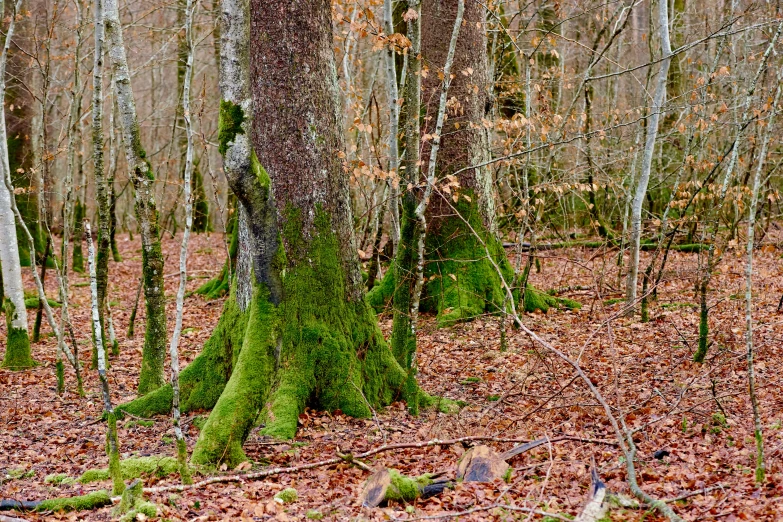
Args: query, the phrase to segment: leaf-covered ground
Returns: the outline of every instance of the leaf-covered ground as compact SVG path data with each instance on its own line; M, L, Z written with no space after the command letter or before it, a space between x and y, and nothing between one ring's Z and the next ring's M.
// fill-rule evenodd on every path
M780 384L783 373L783 330L776 309L783 286L780 252L769 239L757 253L754 286L756 367L767 460L767 481L759 488L754 482L751 407L747 391L744 313L744 258L739 250L726 252L710 293L712 342L705 365L691 362L697 339L698 311L693 291L698 254L672 253L648 324L620 317L617 250L568 249L543 252L541 272L530 276L538 288L559 290L582 303L582 310L527 314L522 320L545 339L579 362L614 410L631 427L638 427L636 470L643 490L662 499L692 495L671 505L686 520L776 520L783 511L783 419ZM433 318L426 316L419 335L419 381L428 392L466 403L457 415L426 411L414 418L398 403L368 419L352 419L338 413L306 411L296 441L275 444L253 434L245 447L256 471L268 466L292 466L333 457L339 452L359 453L385 444L476 436L526 440L548 437L554 441L511 459L514 471L509 483L461 484L439 496L409 505L396 504L368 511L356 502L368 472L346 463L240 483L216 484L179 494L152 494L162 520L295 520L324 518L334 520L452 519L461 512L460 520L527 520L531 508L561 516L577 514L586 498L592 459L610 490L628 494L623 460L603 409L568 365L507 324L507 349L501 350L501 319L488 317L447 329L436 329ZM104 424L97 421L102 408L96 373L85 369L86 399L76 396L72 369L66 373L67 391L61 398L55 394L55 345L45 325L45 339L32 348L40 367L24 372L0 371L0 499L32 500L82 494L110 484L46 484L43 477L59 472L75 478L87 469L105 467ZM142 300L134 339L126 335L140 273L141 257L139 241L120 240L123 262L111 264L110 294L121 355L111 360L110 381L115 404L134 398L143 341L144 313ZM392 467L412 476L431 471L453 473L465 444L386 451L366 460L368 467ZM152 424L128 417L120 423L122 456L175 455L170 419L158 416ZM186 299L181 356L187 363L194 358L219 318L222 303L193 295ZM191 244L189 291L218 273L226 253L222 235L195 236ZM82 361L88 364L91 346L87 276L72 274L71 314ZM164 238L170 330L173 322L179 238ZM31 520L111 520L110 507L90 512L16 515ZM658 515L642 509L617 508L609 512L612 520L659 520ZM204 411L186 416L186 434L192 450ZM285 505L273 500L275 493L291 486L299 492L297 501ZM177 476L146 478L146 486L177 483ZM490 441L499 450L509 449L514 443ZM385 332L391 327L389 318L380 319ZM47 287L54 296L55 283L49 278Z

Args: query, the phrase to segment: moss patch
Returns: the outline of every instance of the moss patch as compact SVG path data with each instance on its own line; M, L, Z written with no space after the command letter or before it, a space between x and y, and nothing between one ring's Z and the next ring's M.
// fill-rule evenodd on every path
M21 370L37 366L37 362L33 360L31 353L30 342L28 331L23 328L17 328L12 325L16 317L16 313L14 305L9 299L5 299L4 304L4 311L6 316L7 330L7 338L5 355L3 360L2 367L14 370Z
M229 144L233 142L237 134L245 134L242 125L245 120L245 115L243 110L240 106L221 98L219 113L219 132L218 130L219 153L224 156L227 151Z
M178 464L176 459L172 457L160 457L150 456L148 457L134 457L120 461L120 471L123 479L127 480L141 477L154 475L161 478L178 472ZM94 469L85 471L77 480L81 483L87 483L98 481L108 480L110 477L108 468L102 469Z
M58 474L51 474L44 477L44 482L48 484L59 485L67 485L76 481L67 475L68 474L60 473Z
M391 500L409 502L416 500L421 494L422 489L426 486L432 484L431 474L426 474L416 477L408 477L393 469L389 469L391 483L385 494L386 500Z
M287 488L275 494L274 499L279 499L282 503L286 504L296 502L298 499L298 494L296 489L292 488Z
M42 512L51 511L66 511L89 510L112 504L108 491L100 490L85 495L72 497L59 498L46 500L37 506L36 511Z

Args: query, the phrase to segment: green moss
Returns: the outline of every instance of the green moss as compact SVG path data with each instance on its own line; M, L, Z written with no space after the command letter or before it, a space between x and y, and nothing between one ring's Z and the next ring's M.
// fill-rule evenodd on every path
M167 338L164 285L163 276L163 256L158 232L157 223L150 222L152 240L150 245L145 245L142 249L142 265L144 282L146 318L145 337L142 353L141 371L139 377L138 392L142 395L155 390L165 385L164 366Z
M320 520L324 518L324 515L320 512L317 510L311 509L306 512L306 518L312 520Z
M296 489L292 488L287 488L275 494L274 498L281 500L285 504L296 502L298 499L298 494Z
M38 297L25 297L25 307L28 309L37 309L40 301ZM47 302L51 308L61 308L62 304L52 299L47 298Z
M268 391L274 366L276 313L275 308L268 300L268 291L258 288L251 301L248 320L244 335L244 341L234 370L205 425L193 453L193 462L197 464L208 464L225 461L232 465L246 460L241 446L259 414L262 401Z
M82 247L83 225L83 221L85 217L86 208L78 198L74 206L73 241L72 269L78 273L84 273L84 261Z
M59 485L65 485L73 483L74 479L70 478L67 474L60 473L58 474L50 474L44 477L44 482L48 484Z
M524 311L529 312L541 311L546 312L551 308L575 310L581 308L581 304L576 301L566 298L552 296L542 292L529 285L528 285L525 292L524 307Z
M245 120L244 112L241 107L225 99L221 99L219 113L219 132L218 130L219 153L224 156L227 151L229 144L233 142L237 134L245 134L242 125Z
M484 226L475 195L469 192L471 200L461 199L455 206L461 217L441 219L428 231L425 247L428 256L424 274L426 282L420 305L422 312L437 312L439 326L445 327L489 313L499 313L502 309L506 294L503 283L511 284L514 279L514 272L507 258L501 242ZM549 296L527 284L525 296L525 310L531 312L538 310L547 311L550 307L576 309L581 306L577 301ZM396 277L394 271L390 269L383 278L367 295L367 302L379 313L386 308L396 289Z
M143 502L138 502L134 508L130 510L119 518L120 522L132 522L138 519L138 514L142 514L149 518L157 516L157 507L154 503L147 501L141 501Z
M389 269L381 280L376 283L374 287L367 293L366 298L367 301L377 313L380 313L386 311L395 290L395 282L394 271L393 269Z
M38 363L32 359L29 335L26 329L22 328L17 328L11 325L16 317L16 312L13 303L7 298L4 304L7 326L7 338L5 355L3 361L2 367L14 370L23 370L37 366Z
M109 493L104 490L100 490L80 496L51 499L44 501L36 507L36 511L42 512L46 512L89 510L112 504Z
M257 180L262 188L268 189L271 185L271 180L267 172L258 159L254 150L251 153L251 168Z
M424 474L420 476L411 478L403 475L394 469L389 469L389 473L391 478L391 483L385 495L386 500L391 500L409 502L416 500L421 494L422 488L429 485L433 482L430 474Z
M244 335L244 343L230 379L206 423L194 450L192 460L199 465L227 462L231 466L245 459L241 446L263 410L264 434L278 438L290 438L295 436L298 418L306 404L326 410L340 410L351 416L364 417L371 415L369 405L379 406L390 403L398 394L406 375L395 362L384 341L372 311L364 300L352 301L347 296L340 246L327 214L319 210L307 238L303 238L303 225L298 212L289 209L282 234L286 252L278 251L273 266L283 274L282 300L278 306L271 303L269 290L263 286L255 288Z
M178 470L178 464L176 459L172 457L164 457L149 456L145 457L134 457L122 460L119 463L121 475L124 480L128 480L145 476L156 476L160 478L176 473ZM108 468L102 469L94 469L85 471L77 480L81 483L88 483L96 481L108 480L110 477Z
M233 367L242 345L249 312L241 312L232 295L225 303L218 323L199 356L180 373L180 406L183 413L200 409L210 409L215 406L232 373ZM117 408L118 413L127 412L135 416L148 418L158 414L166 414L170 413L173 396L171 385L169 384Z

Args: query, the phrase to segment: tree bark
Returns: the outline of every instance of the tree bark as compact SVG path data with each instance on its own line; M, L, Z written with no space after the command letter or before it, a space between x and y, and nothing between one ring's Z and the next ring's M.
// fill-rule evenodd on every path
M6 350L2 366L13 369L30 368L36 364L31 355L28 328L16 227L11 190L11 174L9 164L9 144L6 131L5 107L3 103L0 107L0 170L0 174L3 178L0 184L0 266L5 300L3 304L7 325L7 333ZM21 0L17 0L13 9L0 59L0 99L4 99L6 88L6 64L15 24L16 15L21 5Z
M248 21L243 0L223 0L220 146L225 155L229 182L247 216L252 274L238 272L237 286L249 278L253 294L245 315L244 339L233 371L203 430L193 454L194 463L235 462L245 459L241 446L260 414L265 423L265 434L287 439L295 435L298 416L307 403L355 416L370 416L372 406L391 402L406 377L384 342L371 309L365 302L353 232L347 178L342 164L343 138L332 40L331 7L326 0L307 0L271 7L261 0L251 0ZM251 82L241 64L243 55L249 57ZM243 164L249 159L249 168L232 168Z
M642 219L642 209L648 186L657 136L659 119L666 99L668 70L672 52L669 39L668 14L668 7L667 2L661 1L659 5L659 28L661 43L662 62L658 74L657 83L653 101L647 121L647 132L640 174L635 191L631 209L630 259L626 287L626 304L632 310L637 297L637 287Z
M131 84L131 80L123 38L117 0L105 0L104 22L113 79L122 128L129 177L133 183L135 191L135 208L139 224L142 246L142 261L147 319L138 392L144 394L161 387L165 382L163 370L167 337L163 272L163 258L160 241L157 206L154 193L155 177L142 146L137 114Z

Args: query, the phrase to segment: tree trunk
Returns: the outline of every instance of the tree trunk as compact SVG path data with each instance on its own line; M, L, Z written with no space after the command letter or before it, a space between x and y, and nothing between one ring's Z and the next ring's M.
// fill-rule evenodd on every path
M238 248L235 282L216 329L201 354L180 376L181 409L214 408L194 449L192 460L199 464L225 462L232 465L245 459L241 446L253 426L262 421L267 435L283 438L295 436L298 416L307 404L356 416L370 416L372 407L387 404L397 397L406 376L385 344L372 311L363 298L363 288L353 234L348 185L341 158L343 147L329 3L323 0L307 0L270 9L259 0L224 0L221 7L221 100L219 144L229 182L239 201ZM121 408L126 411L148 414L167 410L171 406L172 388L168 386Z
M95 0L94 7L94 33L95 43L93 75L92 122L92 150L97 206L98 223L97 256L96 267L98 310L101 325L105 325L106 298L108 286L108 266L111 247L111 209L109 193L111 189L104 171L103 95L104 33L104 0ZM113 103L109 110L113 111Z
M266 434L287 439L295 435L298 417L306 403L360 417L371 415L370 406L390 403L405 377L384 342L371 309L365 302L354 238L347 180L340 155L344 148L333 50L330 4L324 0L306 0L269 9L261 0L250 0L249 39L241 0L223 2L223 54L221 58L221 141L229 182L248 218L249 248L252 271L238 269L234 299L240 304L244 287L252 289L243 343L230 378L207 422L192 455L195 463L238 462L245 458L240 446L260 416ZM242 86L247 73L236 66L248 55L252 82L247 90Z
M13 369L29 368L35 365L31 355L26 311L17 236L17 232L11 193L11 174L9 166L9 151L11 143L7 138L6 130L5 105L0 105L0 179L0 268L2 272L3 289L5 297L3 308L6 316L7 330L6 350L2 366ZM5 97L6 62L15 24L15 15L21 4L21 0L17 0L6 35L6 39L0 58L0 100Z
M426 213L425 277L426 283L421 301L421 310L436 312L441 326L502 310L505 296L500 276L486 255L485 244L500 268L506 282L511 284L514 273L498 238L495 220L495 198L492 173L488 167L469 168L484 163L489 159L489 131L482 125L492 106L492 86L486 53L485 8L477 0L466 0L463 24L459 35L452 72L454 77L449 88L449 117L444 124L437 161L437 191L433 194ZM428 0L422 3L421 55L431 69L423 81L421 98L426 107L422 112L430 116L422 131L422 136L434 132L441 80L438 73L445 63L458 4L458 0ZM390 270L367 298L376 310L382 309L395 290L403 286L396 284L394 271ZM554 299L528 286L526 305L527 310L543 309L560 304ZM420 157L429 158L430 141L424 141ZM403 225L401 248L409 238ZM406 160L411 152L406 149Z
M142 146L137 114L131 86L131 79L123 40L117 0L105 0L104 22L110 60L125 145L125 154L129 172L135 191L135 206L142 243L142 260L147 318L141 370L138 389L141 395L163 386L165 382L163 370L167 337L163 272L163 258L160 241L157 206L154 193L155 177Z
M632 309L637 297L637 285L639 262L639 257L642 223L642 209L649 181L658 130L658 124L666 98L668 70L671 59L671 50L669 38L668 17L668 9L667 2L660 2L659 9L659 26L661 45L662 62L658 75L656 89L647 124L647 133L641 168L640 176L635 191L631 211L630 257L626 288L626 298L627 306Z
M37 178L35 171L33 148L33 120L35 116L36 102L30 91L34 72L28 55L18 48L30 49L36 40L34 19L29 16L23 16L16 20L13 39L14 45L8 50L6 86L4 98L6 109L5 115L6 133L10 174L14 188L18 190L16 197L16 203L35 240L35 249L39 256L44 252L46 243L46 232L39 214L46 209L39 209ZM20 262L22 266L31 266L29 245L19 225L17 225L17 233ZM5 2L5 17L13 13L14 3Z

